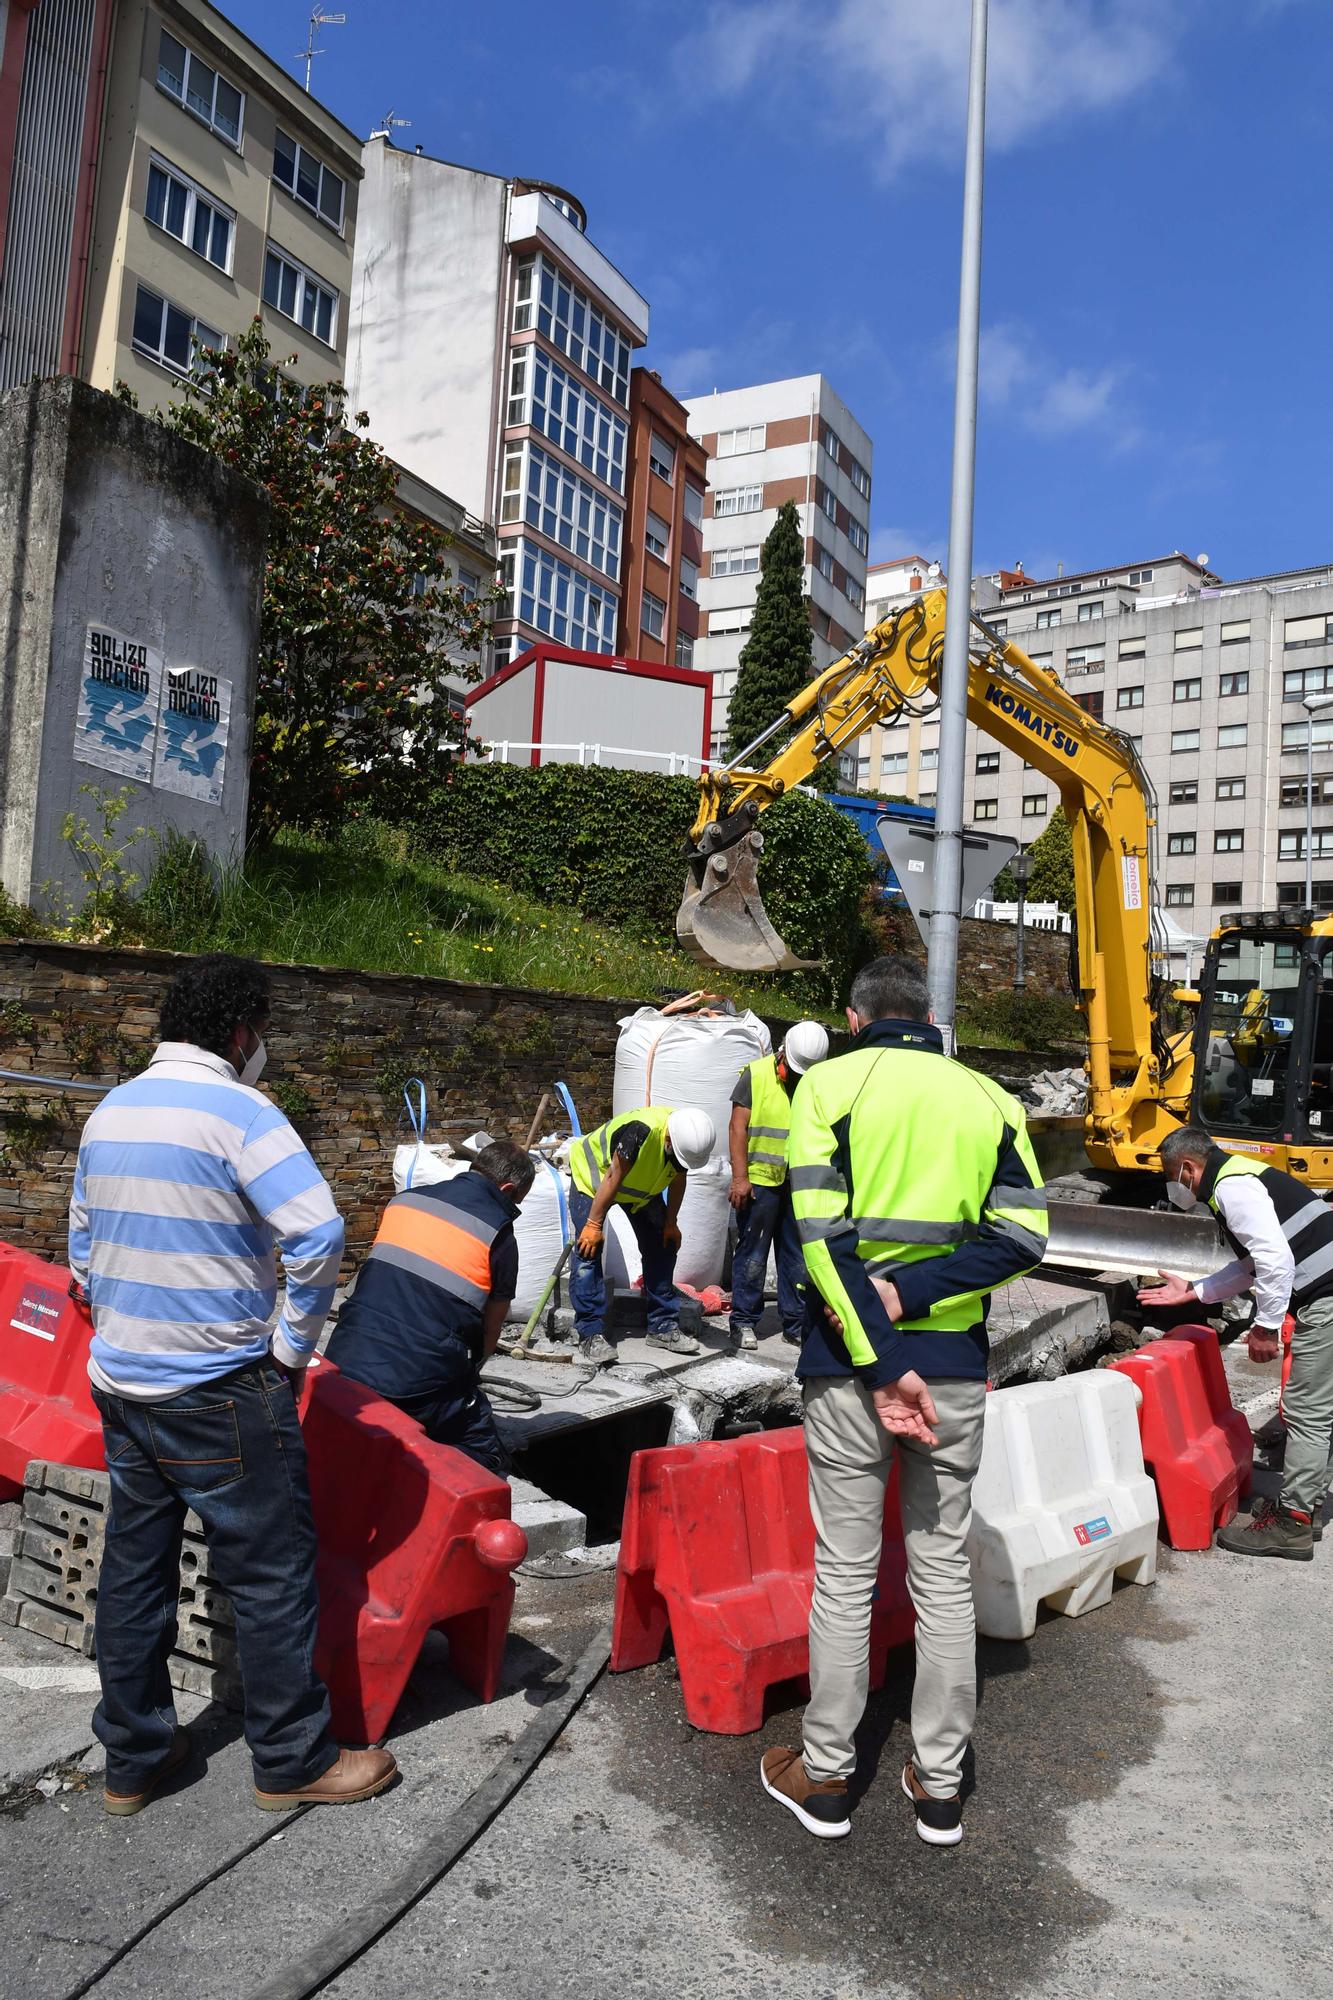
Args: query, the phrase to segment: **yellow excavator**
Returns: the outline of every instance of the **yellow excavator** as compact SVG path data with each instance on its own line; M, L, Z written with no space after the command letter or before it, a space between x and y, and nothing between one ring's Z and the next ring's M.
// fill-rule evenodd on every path
M1086 1148L1092 1168L1116 1177L1155 1170L1162 1139L1186 1122L1204 1125L1223 1146L1283 1167L1321 1191L1333 1189L1333 916L1295 909L1241 915L1222 924L1209 941L1198 990L1173 994L1193 1015L1192 1026L1171 1034L1163 1023L1165 938L1155 935L1156 800L1131 739L1085 711L1055 676L973 614L966 706L977 727L1054 782L1071 828L1076 899L1071 975L1088 1034ZM687 843L688 878L677 920L678 939L699 961L751 973L787 969L803 963L790 953L765 913L755 871L764 840L756 825L762 810L873 726L928 713L938 702L945 622L945 592L939 589L895 612L801 691L778 719L729 765L701 776L699 809ZM790 730L787 740L762 768L753 762L766 743Z

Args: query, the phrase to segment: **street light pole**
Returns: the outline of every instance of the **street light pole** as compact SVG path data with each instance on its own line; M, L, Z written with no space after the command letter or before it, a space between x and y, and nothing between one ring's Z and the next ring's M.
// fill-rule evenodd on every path
M1012 985L1015 992L1023 991L1025 986L1024 944L1025 940L1025 901L1027 886L1031 874L1032 860L1026 849L1020 848L1013 856L1009 865L1017 887L1017 911L1015 969Z
M952 1052L961 903L966 712L970 621L984 174L985 93L988 11L987 0L972 0L971 31L948 563L948 594L940 696L940 742L934 842L933 892L928 941L928 983L933 1020L943 1029L946 1050Z
M1333 708L1333 695L1303 697L1303 705L1307 712L1305 829L1305 908L1313 908L1313 737L1315 714L1321 710Z

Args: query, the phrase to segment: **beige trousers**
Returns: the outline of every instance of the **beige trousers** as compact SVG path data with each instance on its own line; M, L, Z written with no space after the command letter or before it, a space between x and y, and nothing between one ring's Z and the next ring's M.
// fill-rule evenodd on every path
M975 1619L966 1541L971 1519L971 1491L981 1457L985 1394L981 1381L939 1381L929 1384L939 1416L936 1447L891 1438L879 1422L869 1391L855 1377L825 1377L804 1383L805 1423L811 1505L816 1535L815 1582L810 1621L810 1700L804 1719L804 1759L812 1780L850 1777L855 1767L854 1735L868 1698L870 1612L881 1552L885 1489L895 1448L899 1454L900 1497L911 1595L916 1611L916 1675L912 1706L912 1756L918 1778L930 1797L955 1796L976 1710Z

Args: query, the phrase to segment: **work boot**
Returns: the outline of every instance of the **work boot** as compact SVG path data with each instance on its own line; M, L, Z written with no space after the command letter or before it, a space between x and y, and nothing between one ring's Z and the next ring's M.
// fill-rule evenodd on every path
M361 1801L382 1792L397 1775L398 1767L392 1754L383 1749L352 1750L344 1748L340 1750L336 1761L320 1777L305 1785L286 1791L267 1791L255 1786L254 1795L256 1805L265 1811L284 1811L302 1804L342 1804Z
M950 1846L960 1844L962 1837L961 1814L961 1796L957 1794L945 1799L936 1799L927 1794L916 1775L913 1762L909 1759L902 1772L902 1790L914 1806L918 1836L926 1843L937 1846Z
M730 1332L731 1340L734 1345L743 1350L755 1350L758 1346L758 1340L755 1328L751 1325L744 1324L731 1327Z
M579 1341L577 1349L577 1358L599 1369L606 1368L616 1365L618 1358L617 1349L600 1333Z
M700 1352L700 1343L683 1332L677 1325L661 1330L649 1331L646 1337L646 1344L677 1354L686 1355L694 1355Z
M808 1832L820 1838L835 1838L850 1834L851 1824L848 1812L848 1788L846 1779L812 1781L805 1770L802 1751L776 1746L762 1754L760 1770L761 1782L766 1792L789 1809Z
M108 1786L103 1793L103 1811L114 1816L128 1816L140 1812L150 1801L162 1784L184 1766L191 1754L191 1742L185 1729L177 1729L171 1747L156 1771L140 1791L132 1793L116 1793Z
M784 1327L782 1337L784 1343L800 1348L803 1344L804 1334L802 1330L791 1330Z
M1287 1438L1287 1427L1285 1421L1280 1414L1276 1414L1252 1435L1255 1449L1272 1453L1284 1449Z
M1267 1499L1259 1503L1248 1520L1238 1520L1219 1532L1216 1538L1216 1546L1233 1553L1251 1556L1272 1556L1301 1561L1313 1560L1314 1529L1311 1515L1302 1511L1284 1508Z

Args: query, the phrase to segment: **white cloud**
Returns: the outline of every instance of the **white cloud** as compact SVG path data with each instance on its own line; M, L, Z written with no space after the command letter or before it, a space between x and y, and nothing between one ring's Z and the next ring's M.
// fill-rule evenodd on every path
M735 97L749 93L803 99L802 115L833 126L858 147L878 145L880 173L889 174L914 159L958 158L966 85L971 11L958 0L834 0L819 9L801 0L714 0L702 25L676 47L676 73L694 97ZM996 151L1018 147L1043 133L1132 100L1170 69L1194 0L992 0L988 41L987 143Z
M946 541L938 534L918 529L885 526L872 528L870 537L869 562L873 564L888 562L909 555L921 555L927 562L936 561L945 563Z
M685 398L709 393L720 385L726 361L722 350L714 346L694 346L670 353L660 359L652 358L651 363L661 375L664 383L676 396Z
M980 397L988 407L1003 412L1022 428L1044 438L1060 438L1079 432L1099 432L1117 448L1127 449L1140 442L1140 427L1126 403L1127 368L1116 363L1090 368L1053 362L1026 328L1013 321L983 329L980 354Z

